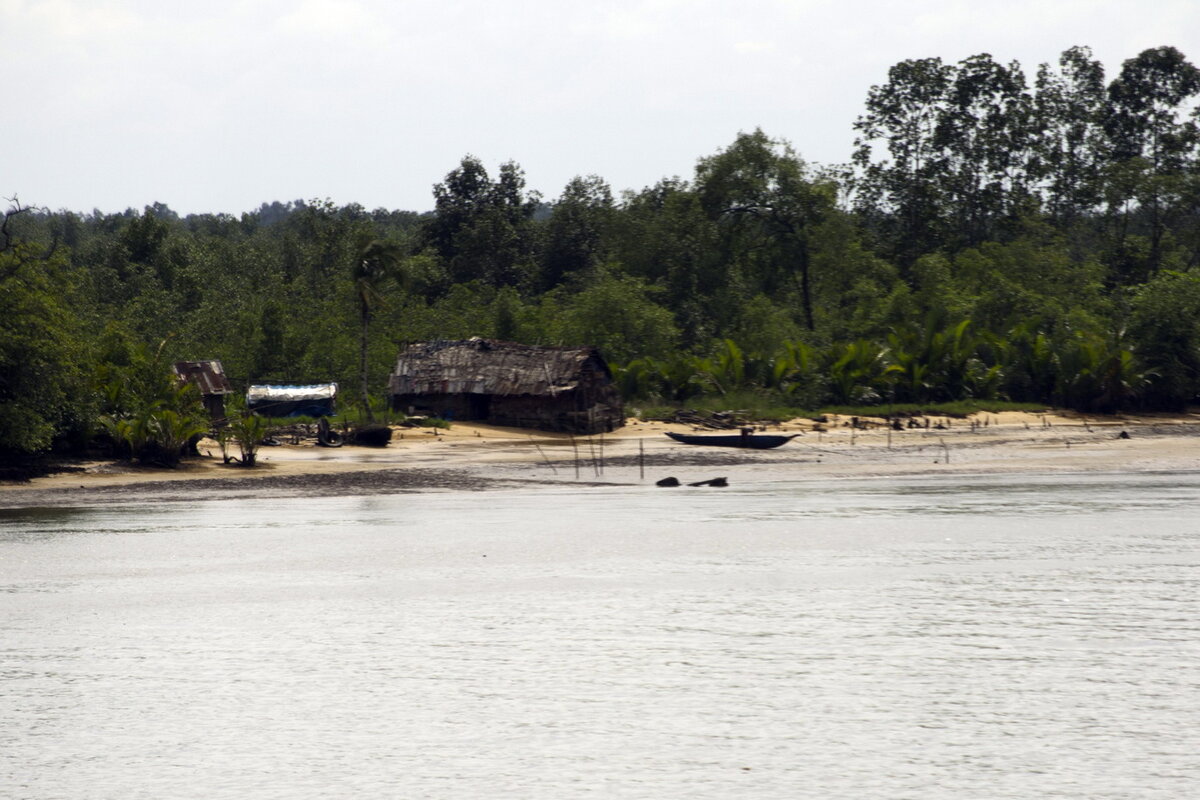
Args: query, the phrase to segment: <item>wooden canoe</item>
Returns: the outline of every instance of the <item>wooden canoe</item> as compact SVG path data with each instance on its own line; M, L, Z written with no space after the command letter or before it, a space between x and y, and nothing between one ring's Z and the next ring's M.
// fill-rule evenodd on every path
M742 433L729 435L696 435L667 432L666 435L676 441L686 444L707 446L734 447L754 449L769 449L779 447L800 434L778 435L754 434L743 431Z

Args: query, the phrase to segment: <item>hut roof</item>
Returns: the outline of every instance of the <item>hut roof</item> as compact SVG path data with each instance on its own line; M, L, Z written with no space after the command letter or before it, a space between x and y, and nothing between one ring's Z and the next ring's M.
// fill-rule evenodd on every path
M223 366L219 360L175 362L174 371L179 378L197 386L203 396L232 394L234 390L223 370Z
M335 399L338 392L338 383L332 383L301 385L274 385L268 384L252 385L248 387L247 400L251 404L263 402L309 401L314 400L319 401Z
M248 388L246 399L248 408L256 413L279 417L311 416L316 417L333 415L335 410L335 401L338 387L336 383L306 385L252 385Z
M607 366L595 347L576 348L526 345L475 337L469 340L424 342L410 345L399 353L396 367L389 380L390 393L394 395L445 394L467 394L551 396L576 388L583 379L585 363L593 359L606 378L612 378Z

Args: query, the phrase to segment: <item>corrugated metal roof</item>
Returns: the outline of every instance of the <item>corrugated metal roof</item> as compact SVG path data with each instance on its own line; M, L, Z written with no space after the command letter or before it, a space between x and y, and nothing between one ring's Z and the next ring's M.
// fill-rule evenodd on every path
M182 379L197 386L203 396L232 394L234 390L230 382L224 373L222 363L218 360L209 360L205 361L197 361L175 362L174 367L175 374Z
M455 394L521 395L550 396L576 388L582 379L584 363L594 357L607 378L607 367L595 348L571 348L527 345L476 338L463 341L436 341L410 345L399 354L396 367L389 380L389 392L394 395Z
M248 387L247 402L251 404L268 401L278 402L318 400L329 400L336 397L338 388L337 383L308 385L252 385Z

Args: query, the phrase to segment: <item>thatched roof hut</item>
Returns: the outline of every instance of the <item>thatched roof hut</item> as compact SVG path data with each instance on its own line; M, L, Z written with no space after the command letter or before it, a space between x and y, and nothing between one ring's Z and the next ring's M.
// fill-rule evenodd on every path
M388 381L392 408L411 413L428 413L448 419L488 421L492 424L588 434L614 430L624 424L622 403L606 362L595 347L578 348L535 346L475 338L463 341L434 341L410 345L399 354L395 370Z

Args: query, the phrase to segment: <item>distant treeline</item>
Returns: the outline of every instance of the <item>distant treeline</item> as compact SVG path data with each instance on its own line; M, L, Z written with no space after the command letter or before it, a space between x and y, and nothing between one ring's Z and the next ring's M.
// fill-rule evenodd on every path
M786 142L755 129L698 161L693 175L618 194L599 176L576 177L551 201L528 189L519 164L486 165L468 155L433 188L433 212L422 214L308 200L266 204L253 213L179 216L161 204L117 214L56 212L13 205L0 236L0 448L9 453L37 452L59 439L85 440L99 418L127 415L141 374L183 359L220 359L234 383L336 381L360 404L362 379L377 402L396 351L406 341L484 336L524 342L600 346L632 400L682 402L699 393L758 392L800 409L826 404L999 398L1096 410L1183 407L1200 392L1200 72L1172 47L1139 53L1109 79L1087 48L1073 48L1034 75L981 54L952 65L935 58L900 62L867 95L850 165L810 165Z

